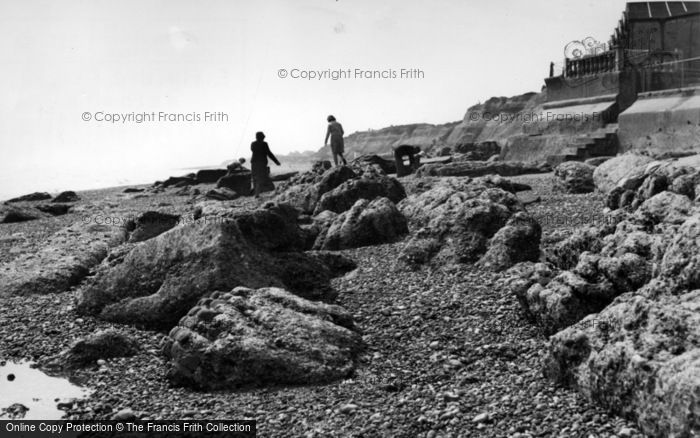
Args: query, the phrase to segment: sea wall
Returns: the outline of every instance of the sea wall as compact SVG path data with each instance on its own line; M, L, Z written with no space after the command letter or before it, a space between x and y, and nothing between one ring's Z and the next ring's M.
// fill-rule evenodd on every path
M634 150L647 152L654 155L667 153L695 151L700 153L700 87L641 93L635 103L619 115L619 130L618 135L621 149L625 151Z

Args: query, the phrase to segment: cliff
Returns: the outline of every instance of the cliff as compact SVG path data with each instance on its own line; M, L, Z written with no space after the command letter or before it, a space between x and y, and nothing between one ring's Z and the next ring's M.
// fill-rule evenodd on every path
M365 154L390 154L393 147L405 144L420 146L424 151L436 153L445 147L454 147L461 144L478 143L484 141L494 141L504 144L507 137L522 132L523 119L521 116L542 103L543 97L541 93L532 92L512 97L493 97L485 102L469 107L462 121L437 125L427 124L412 124L386 127L381 129L356 132L345 137L346 152L350 158ZM329 156L330 152L327 146L318 151L317 156Z

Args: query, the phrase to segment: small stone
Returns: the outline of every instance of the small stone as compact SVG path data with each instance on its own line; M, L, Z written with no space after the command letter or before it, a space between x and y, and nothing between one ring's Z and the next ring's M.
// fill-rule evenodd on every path
M445 392L443 395L444 400L448 402L455 401L456 401L460 398L459 394L452 392Z
M490 421L490 415L487 413L481 413L474 417L472 420L473 423L484 423Z
M353 414L359 407L355 404L350 403L343 405L339 408L339 412L346 415Z
M129 408L126 408L119 411L111 417L111 420L118 421L122 421L131 420L136 418L136 414L133 410Z
M618 431L617 434L619 438L631 438L634 432L631 428L628 427L624 427Z
M96 362L98 366L102 366L106 365L106 361L103 359L98 359Z
M14 381L15 379L15 375L13 374L8 374L7 376L7 380L10 381Z
M432 341L429 345L430 348L433 349L437 349L439 346L439 342L437 341Z

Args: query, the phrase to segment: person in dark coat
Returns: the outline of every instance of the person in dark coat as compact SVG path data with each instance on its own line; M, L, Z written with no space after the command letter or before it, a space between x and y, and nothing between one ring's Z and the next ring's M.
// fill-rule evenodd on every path
M345 166L347 162L343 155L344 153L344 141L343 137L344 133L342 126L335 118L332 114L327 117L328 125L324 146L328 144L329 136L331 141L330 145L335 166L338 166L338 157Z
M274 189L274 185L269 175L268 157L279 166L281 164L270 150L268 143L264 141L265 137L264 132L256 132L256 141L251 143L252 158L250 163L251 167L254 192L256 197L265 191L269 191Z

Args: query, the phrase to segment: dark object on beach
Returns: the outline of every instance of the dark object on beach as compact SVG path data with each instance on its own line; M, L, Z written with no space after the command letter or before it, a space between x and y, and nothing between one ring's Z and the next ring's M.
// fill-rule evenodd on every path
M394 149L394 154L396 165L396 173L397 177L408 175L414 172L420 165L420 159L419 154L421 150L419 146L405 145L401 145ZM408 159L408 164L403 160Z
M139 193L144 191L146 189L140 188L127 188L122 192L125 193Z
M46 213L48 213L54 216L58 216L63 215L69 212L73 205L62 203L55 204L45 204L37 206L37 209ZM54 202L56 201L51 201Z
M15 403L5 408L0 409L0 418L6 417L12 420L16 420L24 418L29 409L25 406L19 403Z
M240 196L248 196L252 193L251 184L251 177L252 173L246 169L242 168L234 171L230 169L228 173L217 181L217 188L225 188L233 191Z
M133 243L147 240L156 236L174 227L179 222L180 216L154 211L147 211L138 217L133 223L133 230L130 235L129 242Z
M13 223L24 222L39 219L43 216L40 211L34 208L14 206L0 207L0 223Z
M172 186L179 187L183 187L188 185L192 185L196 184L195 178L195 174L188 174L188 175L177 177L170 177L159 185L164 188Z
M227 174L228 170L226 169L204 169L197 172L195 178L197 184L207 184L216 183L219 179Z
M34 201L39 201L44 200L51 199L51 194L44 192L35 192L33 193L14 198L11 199L5 202L8 203L17 202Z
M15 379L15 375L13 374L8 374L7 376L7 380L10 381L14 381Z
M252 157L251 160L251 166L253 181L253 189L256 196L263 192L274 190L274 185L270 177L270 171L268 165L268 157L279 166L281 164L270 150L268 144L264 141L265 137L264 132L256 132L256 141L251 144Z
M73 191L66 191L62 192L54 198L51 202L56 203L60 203L75 202L79 200L81 200L80 199L77 194Z

